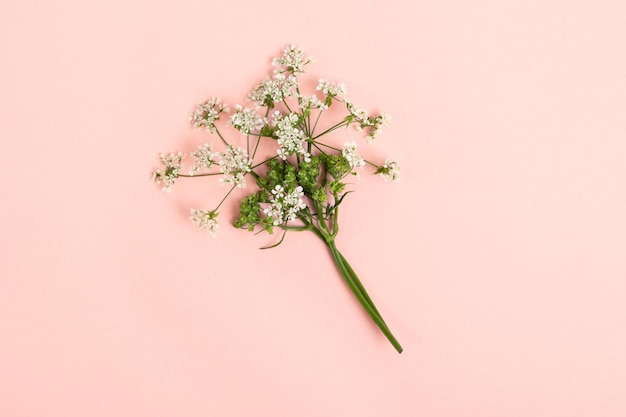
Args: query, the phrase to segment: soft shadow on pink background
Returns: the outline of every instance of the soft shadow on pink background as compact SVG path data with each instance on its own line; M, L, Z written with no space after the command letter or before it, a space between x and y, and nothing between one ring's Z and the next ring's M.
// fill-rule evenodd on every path
M0 190L0 416L311 416L534 416L626 416L626 256L626 5L623 1L437 2L280 2L133 1L63 2L4 2L0 7L1 56L0 97ZM390 113L394 120L370 152L401 159L403 182L390 184L366 176L345 202L338 246L352 262L406 352L398 356L344 287L326 251L313 235L290 235L284 245L268 252L256 249L273 241L222 225L218 239L212 239L187 221L189 206L210 207L224 190L211 181L182 183L168 196L148 181L159 151L189 151L208 138L191 130L185 118L196 102L214 94L234 105L268 72L270 60L288 43L296 43L318 59L308 70L313 83L319 77L346 82L350 97L365 107ZM226 221L235 217L235 206L225 208Z

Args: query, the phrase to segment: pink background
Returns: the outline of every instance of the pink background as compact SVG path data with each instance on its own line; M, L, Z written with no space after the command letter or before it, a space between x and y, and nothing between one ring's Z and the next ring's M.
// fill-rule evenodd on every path
M60 1L4 1L0 6L0 168L0 246L0 416L299 416L499 416L626 416L626 3L622 1L390 1L244 2L111 0L96 2ZM189 207L208 208L223 191L212 180L183 183L168 196L148 180L159 151L189 151L207 139L190 128L185 118L196 102L216 94L234 105L267 73L270 59L287 43L296 43L317 58L308 75L346 82L350 97L368 108L389 112L394 118L373 151L401 159L403 180L393 185L367 176L346 201L338 245L355 267L406 352L398 356L345 288L322 244L312 235L289 235L286 244L270 252L256 249L273 241L223 225L215 241L187 221ZM236 207L228 205L223 220L232 221Z

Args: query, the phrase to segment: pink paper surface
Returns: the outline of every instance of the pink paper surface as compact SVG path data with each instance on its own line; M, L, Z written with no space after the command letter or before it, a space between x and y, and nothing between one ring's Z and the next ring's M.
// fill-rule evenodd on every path
M211 416L338 416L615 417L626 415L626 5L624 1L333 1L301 2L120 1L4 1L0 6L0 168L0 417ZM186 120L195 103L215 95L234 105L270 70L269 63L290 42L317 58L306 74L313 84L322 77L347 83L348 95L368 110L389 112L394 119L374 146L359 145L374 157L400 159L403 181L391 184L366 175L344 202L338 246L354 266L405 352L398 355L362 310L340 278L325 247L311 234L290 234L282 246L265 252L257 249L276 240L229 227L236 214L235 202L225 205L218 239L213 239L187 221L189 208L212 208L225 192L212 178L180 183L169 196L148 180L159 152L188 151L215 138L193 131Z

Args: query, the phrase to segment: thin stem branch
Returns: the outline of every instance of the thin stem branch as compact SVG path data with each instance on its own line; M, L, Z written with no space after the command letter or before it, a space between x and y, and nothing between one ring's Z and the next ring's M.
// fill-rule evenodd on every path
M321 115L324 110L323 109L319 109L321 110L319 111L311 132L311 136L313 135L316 128Z
M218 128L216 126L215 130L218 135L224 144L229 147L231 146L224 138Z
M265 164L270 161L277 158L279 156L277 155L275 156L273 156L251 167L251 169L254 169L260 166Z
M216 212L219 208L227 198L233 191L237 186L235 185L231 187L231 188L228 192L223 198L220 202L215 209Z
M313 137L312 140L314 140L330 132L339 128L347 125L347 123L345 120L337 124L332 127L327 129L323 132Z
M314 142L318 145L324 146L324 147L335 150L335 151L342 152L342 149L335 147L318 141ZM378 167L380 166L365 159L364 158L364 162L376 168L380 168Z
M190 175L182 174L178 174L178 177L188 178L201 177L209 176L224 175L220 172L215 172L217 173L206 173Z

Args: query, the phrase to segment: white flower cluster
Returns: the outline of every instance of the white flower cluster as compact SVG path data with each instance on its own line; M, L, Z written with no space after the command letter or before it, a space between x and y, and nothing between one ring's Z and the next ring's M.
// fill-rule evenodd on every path
M159 184L164 184L162 190L169 193L171 192L171 188L178 177L182 168L182 164L183 154L179 152L180 153L171 153L167 155L162 153L158 156L164 166L154 171L152 175L152 180Z
M207 144L199 146L196 151L190 153L191 158L192 156L193 164L190 169L189 174L194 175L203 169L208 171L216 164L219 157L219 152L212 152L212 145L207 143Z
M215 133L215 123L219 118L220 113L229 111L228 107L224 104L223 104L219 98L212 97L205 102L200 102L197 106L193 113L189 114L189 120L196 129L199 129L203 127L208 131Z
M273 103L280 102L287 98L295 95L295 88L297 85L296 77L292 75L287 75L279 73L275 73L272 78L266 77L260 84L256 85L248 95L248 99L254 101L263 106L273 106Z
M311 96L298 95L298 104L301 109L317 109L324 110L328 109L328 105L324 102L318 99L315 94Z
M292 45L284 47L283 56L272 59L272 65L278 67L283 67L283 70L295 74L304 72L303 66L309 63L313 62L313 58L309 57L305 58L303 52L302 48Z
M231 124L238 130L246 135L252 132L259 132L265 124L265 122L257 112L258 107L253 109L249 108L244 108L238 104L235 107L235 113L231 115L230 120Z
M235 149L233 146L228 146L227 150L220 154L220 169L224 176L220 181L224 184L229 183L235 185L240 188L246 188L245 174L251 172L251 167L252 161L249 157L247 151L240 147Z
M379 167L377 171L385 181L399 181L400 177L400 170L398 162L388 159L386 159L383 166Z
M274 189L272 190L271 205L264 210L264 213L269 217L273 219L273 226L282 225L288 222L296 219L298 212L306 207L306 205L302 198L304 194L302 186L297 186L292 192L286 193L285 189L280 185L276 185Z
M338 84L325 79L319 79L319 82L315 90L322 91L326 95L332 97L343 97L346 92L345 84L342 83Z
M368 138L368 142L373 142L379 135L383 133L382 127L387 126L391 120L391 116L384 114L379 115L369 119L370 123L369 128Z
M214 211L208 211L191 209L191 213L190 220L194 223L199 227L205 229L210 233L212 237L216 237L216 230L219 226L219 222L217 218L218 213Z
M379 135L383 133L382 127L388 125L391 119L390 115L383 114L373 117L369 117L368 113L366 110L359 108L349 101L346 101L346 106L351 115L356 123L355 126L359 131L368 128L367 143L372 143Z
M348 161L349 165L353 168L362 168L365 164L364 160L357 152L357 146L356 142L345 142L342 152L342 156Z
M279 146L277 150L278 155L284 160L290 155L297 154L304 155L305 161L310 162L310 154L304 150L303 145L305 136L303 131L297 127L299 119L299 115L295 113L283 114L277 111L272 115L274 116L272 124L275 128L274 132L277 138L277 142Z

